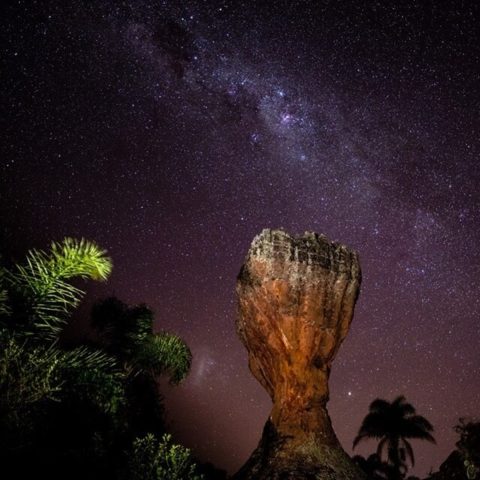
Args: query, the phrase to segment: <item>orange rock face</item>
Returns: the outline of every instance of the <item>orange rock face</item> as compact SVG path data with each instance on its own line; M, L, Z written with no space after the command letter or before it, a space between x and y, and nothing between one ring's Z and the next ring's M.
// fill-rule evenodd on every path
M253 241L237 281L239 308L237 331L248 352L250 370L272 398L273 406L259 446L234 478L241 479L360 479L364 478L341 447L332 428L326 407L329 396L328 379L332 362L349 328L359 290L361 275L358 255L347 247L330 241L312 232L296 238L280 230L264 230Z

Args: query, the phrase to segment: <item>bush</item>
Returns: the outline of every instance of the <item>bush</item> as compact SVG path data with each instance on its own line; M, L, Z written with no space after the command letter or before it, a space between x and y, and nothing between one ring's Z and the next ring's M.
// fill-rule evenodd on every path
M190 450L182 446L172 442L171 435L167 434L163 435L159 442L153 434L147 434L146 436L135 440L133 444L133 454L130 460L130 480L203 480L204 476L196 474L196 466L192 458Z

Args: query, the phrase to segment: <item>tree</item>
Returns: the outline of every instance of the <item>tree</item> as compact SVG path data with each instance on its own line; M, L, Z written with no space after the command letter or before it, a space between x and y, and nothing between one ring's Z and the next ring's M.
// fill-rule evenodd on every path
M59 348L57 342L70 313L80 302L84 292L68 282L77 277L104 280L109 276L112 264L105 251L92 242L67 238L61 243L52 242L49 252L35 249L29 251L23 264L15 264L11 270L0 266L0 340L3 347L0 356L0 410L3 419L13 412L17 416L34 404L48 399L56 400L62 390L77 373L96 370L113 371L114 360L101 352L82 347L67 352Z
M461 417L458 424L454 428L460 437L456 444L457 449L453 451L441 465L438 471L429 475L428 480L472 480L480 478L480 422L477 420L467 420Z
M386 459L393 468L389 478L395 480L403 478L407 468L407 461L414 465L414 454L409 439L419 439L436 443L432 435L433 428L426 418L416 414L415 408L410 404L406 402L405 397L399 396L391 403L385 400L377 399L370 404L368 414L363 421L359 431L353 443L354 449L361 440L372 438L379 440L377 451L378 456L382 458L386 450Z
M53 242L48 252L36 249L29 250L24 264L16 264L12 269L0 268L0 325L8 329L14 334L52 342L57 340L67 322L68 316L78 305L84 295L83 291L71 284L71 280L77 278L99 280L106 280L111 272L112 264L110 258L106 256L106 252L93 242L66 238L61 243Z
M466 474L468 479L475 479L480 473L480 421L468 421L462 417L455 427L455 431L459 434L460 438L456 445L464 460L463 463L465 467Z
M154 435L148 433L145 437L136 439L133 444L133 450L129 464L130 480L203 480L203 476L196 473L196 466L191 455L190 450L180 445L174 444L171 439L171 435L166 434L162 436L161 441L157 441Z
M155 376L166 374L172 384L178 384L185 378L189 371L191 363L191 353L187 345L176 335L164 332L154 333L153 328L154 315L151 309L144 305L129 306L112 296L96 304L92 310L92 325L99 334L101 347L108 353L116 357L131 378L141 374L148 374Z
M190 350L184 341L176 335L164 332L154 333L153 328L154 315L151 309L144 305L129 306L112 296L96 304L92 310L92 325L99 335L99 347L116 359L122 367L126 377L127 414L130 434L134 437L143 436L149 433L160 434L164 432L162 404L156 381L158 376L166 374L172 384L179 384L189 372L192 357Z
M84 292L70 282L75 279L106 280L112 268L111 260L102 249L92 242L67 238L59 243L54 242L48 251L35 249L29 251L24 262L15 264L12 268L0 267L0 401L0 452L3 464L13 466L21 477L29 469L38 472L39 465L60 465L60 450L47 454L52 445L65 449L71 447L66 438L55 435L61 425L64 432L73 432L71 421L75 416L67 406L69 398L90 406L90 411L106 417L114 413L123 399L123 381L114 359L103 352L83 346L71 350L60 347L59 338L72 312L82 299ZM60 421L59 413L63 408L68 414L68 422Z
M73 311L85 293L71 282L76 279L106 280L111 270L111 261L95 243L82 240L66 239L59 243L53 243L48 251L30 250L25 261L10 268L0 267L0 461L7 470L15 471L17 479L48 475L51 480L68 477L72 479L88 478L105 480L122 478L128 463L126 453L131 450L134 437L143 437L148 432L163 433L163 412L156 382L157 375L167 375L172 385L181 382L190 370L191 353L187 345L176 335L153 332L153 312L144 305L129 307L115 298L96 305L93 315L93 324L99 334L100 342L68 347L59 338ZM153 437L138 447L154 445L157 462L164 462L169 473L170 461L189 460L189 452L174 444L165 436L159 444Z

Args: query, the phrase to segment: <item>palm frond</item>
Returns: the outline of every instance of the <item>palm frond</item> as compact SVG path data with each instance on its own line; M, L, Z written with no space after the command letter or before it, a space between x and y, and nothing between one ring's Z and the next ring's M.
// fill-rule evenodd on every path
M92 309L92 325L99 334L102 346L105 350L116 357L121 363L130 364L134 362L138 351L142 350L145 343L149 341L153 334L153 320L154 316L152 310L145 305L138 305L130 307L115 297L110 297L95 304ZM134 367L132 373L135 373Z
M399 395L392 401L391 405L396 407L405 403L406 403L406 399L404 395Z
M401 416L408 417L416 414L416 409L410 403L406 402L403 402L391 407L398 409L398 411Z
M112 265L111 259L106 255L106 251L93 242L83 239L66 238L60 243L52 242L51 246L50 265L50 269L61 278L70 278L75 277L90 278L94 280L106 280L111 273Z
M410 460L412 467L415 465L415 459L413 449L410 443L404 438L403 437L402 441L404 445L405 449L405 451Z
M401 435L405 438L417 439L424 440L428 441L432 443L436 443L435 439L431 433L434 429L430 422L423 416L416 415L409 417L405 418L401 425Z
M435 444L436 442L435 438L431 434L431 433L425 431L415 426L409 426L405 428L403 428L403 436L406 438L424 440L428 441L431 443Z
M357 436L354 440L353 447L355 447L362 439L375 438L379 439L383 437L386 433L386 429L385 416L383 413L378 413L378 410L368 414L364 419L360 428Z
M383 457L383 451L386 446L388 450L388 448L389 438L386 436L382 438L377 447L377 451L376 453L380 459Z
M3 315L7 315L10 313L10 309L7 303L8 299L8 293L5 282L5 276L7 272L5 268L1 266L0 267L0 316Z
M54 346L47 347L27 348L24 342L18 342L15 338L2 335L2 347L0 355L0 404L4 410L14 412L22 406L30 405L45 399L56 400L63 383L60 371L63 356L63 352Z
M112 267L111 259L106 256L106 252L93 243L83 239L79 240L68 238L60 243L52 243L50 253L34 249L29 251L24 265L17 265L13 272L6 272L5 279L9 287L24 298L24 302L28 307L28 315L30 319L30 326L36 332L51 340L56 339L66 323L65 316L77 306L85 293L66 281L75 277L105 280L110 272Z
M8 297L8 293L7 290L0 290L0 316L3 315L7 315L10 313L10 309L7 304Z
M401 459L402 453L399 447L400 442L400 438L396 435L390 435L388 445L387 456L388 454L388 462L393 466L397 466L403 464L402 457Z
M115 370L117 367L116 360L100 350L92 349L86 346L81 346L74 349L65 351L63 362L63 368L70 369L92 369Z
M358 444L364 439L367 439L368 437L369 436L365 433L359 432L355 438L354 437L353 445L353 449L355 449Z
M153 331L153 327L154 315L152 310L148 306L144 305L138 305L130 308L129 309L128 313L131 320L132 327L131 336L136 342L144 342L152 335Z
M101 351L82 346L65 352L62 364L62 375L65 380L64 395L69 396L73 395L79 399L87 401L101 409L106 413L113 413L118 410L119 406L123 404L125 399L124 386L124 374L119 370L115 359Z
M413 416L408 418L409 423L420 429L424 430L428 432L432 432L434 429L431 423L424 417L419 415L418 415Z
M190 369L192 357L191 351L184 341L179 337L175 335L166 333L161 333L150 336L149 341L143 343L138 353L138 363L141 369L150 369L155 375L166 374L170 377L170 382L174 384L180 383L186 376Z
M387 401L383 399L377 398L370 404L369 409L370 412L375 412L380 413L388 411L391 407L391 404Z

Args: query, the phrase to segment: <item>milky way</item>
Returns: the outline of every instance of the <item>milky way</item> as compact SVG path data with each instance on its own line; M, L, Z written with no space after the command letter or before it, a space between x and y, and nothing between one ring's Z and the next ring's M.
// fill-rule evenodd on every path
M195 356L191 378L173 392L166 388L167 408L173 431L200 456L232 471L243 463L257 442L271 402L247 370L246 354L235 334L235 279L252 238L264 227L283 227L294 234L313 229L356 249L362 258L363 284L352 328L333 366L329 407L339 439L348 450L372 399L403 394L434 424L438 446L414 444L420 475L439 465L453 448L456 436L451 429L460 416L478 415L480 396L479 185L480 40L477 28L480 17L475 2L361 2L237 2L77 1L16 2L2 9L2 146L0 186L1 247L7 255L20 256L27 249L67 235L92 238L109 250L116 268L108 284L89 288L90 300L113 293L128 303L145 302L156 310L157 327L176 331L188 341ZM367 444L359 453L371 452L375 444ZM73 330L83 333L82 320Z

